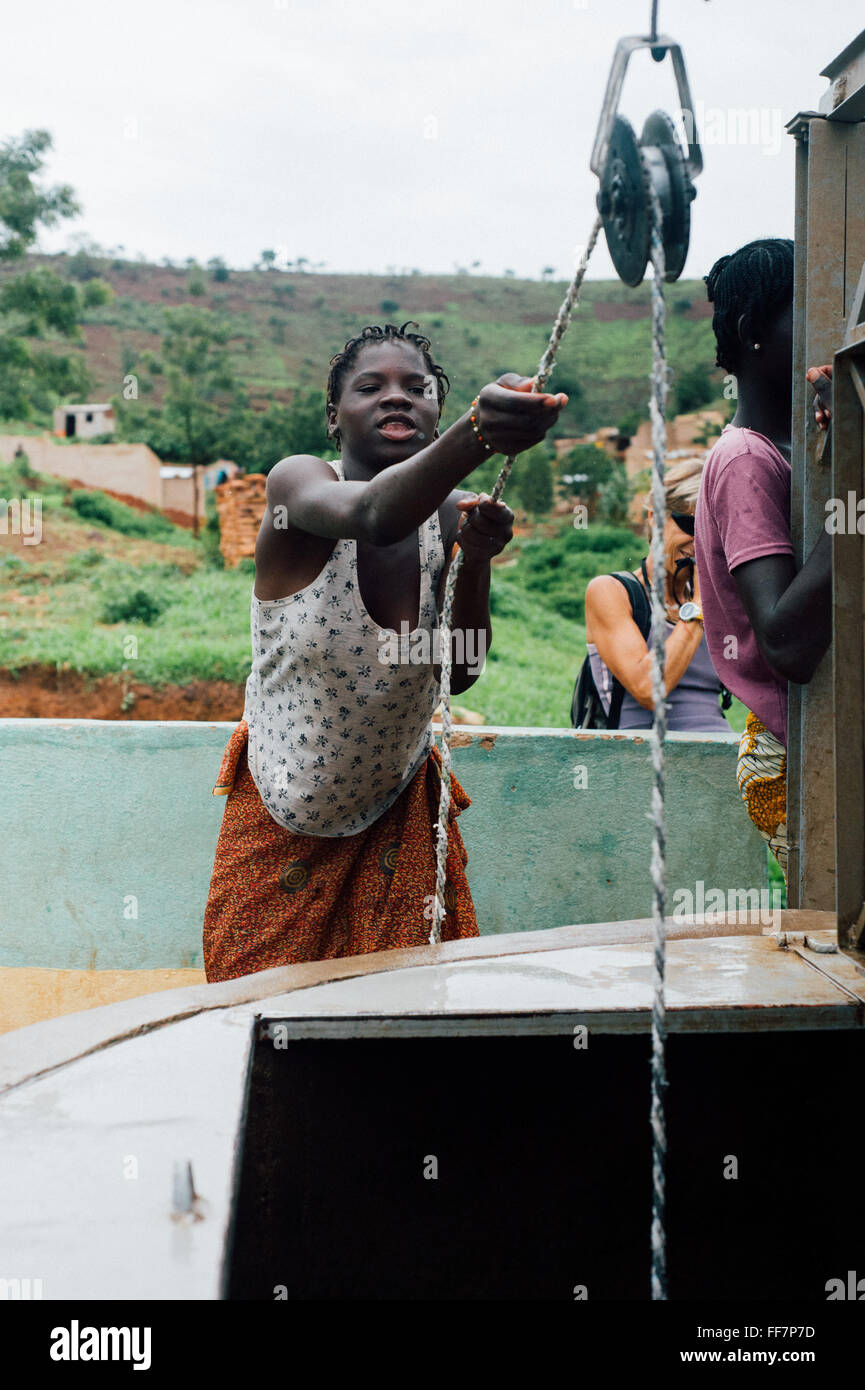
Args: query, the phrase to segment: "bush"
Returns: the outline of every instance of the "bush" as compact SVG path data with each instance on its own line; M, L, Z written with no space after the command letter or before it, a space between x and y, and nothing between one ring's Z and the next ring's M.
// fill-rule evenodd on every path
M12 554L0 554L0 580L7 579L17 580L25 574L29 567L27 562Z
M93 567L104 562L106 557L103 552L94 547L90 547L73 554L65 564L66 579L75 579L87 574Z
M83 519L100 523L126 535L156 539L175 538L179 529L157 512L139 512L98 490L76 491L70 493L68 500L75 512Z
M143 587L138 587L113 595L104 605L102 611L102 621L108 624L123 622L136 622L148 625L152 624L169 605L164 597L158 597Z
M68 258L67 265L68 273L77 280L84 282L97 278L101 272L101 265L85 249L80 249Z
M677 413L686 414L710 403L715 395L715 388L712 383L708 367L702 363L696 363L679 374L676 386L676 405Z
M34 478L35 474L30 464L29 457L25 451L20 446L16 449L13 459L13 466L17 471L19 478L23 480L28 480Z
M618 464L613 470L609 480L598 487L596 513L598 520L613 526L628 525L632 492L625 468Z
M213 491L208 491L205 497L205 511L206 521L201 533L201 542L205 563L211 567L220 569L224 568L224 559L220 547L221 532L218 508Z
M555 537L527 541L513 547L519 563L514 569L494 572L495 614L515 615L514 604L523 604L528 615L533 605L541 604L566 619L580 623L584 622L584 595L589 581L597 575L623 569L634 569L644 551L641 541L628 531L594 524L582 529L566 527Z
M535 446L525 454L516 487L523 507L534 516L544 515L551 510L553 502L553 476L549 457L543 446Z
M41 479L29 468L29 461L25 468L20 467L21 461L18 457L9 464L0 464L0 496L8 501L14 498L22 499L32 494L40 485Z
M637 433L643 418L636 410L628 414L618 423L617 428L621 436L629 438L633 438Z
M604 449L591 444L577 444L565 457L562 462L561 471L564 476L576 476L585 475L586 481L570 483L569 487L572 492L584 497L593 495L601 485L609 481L614 467L614 462Z

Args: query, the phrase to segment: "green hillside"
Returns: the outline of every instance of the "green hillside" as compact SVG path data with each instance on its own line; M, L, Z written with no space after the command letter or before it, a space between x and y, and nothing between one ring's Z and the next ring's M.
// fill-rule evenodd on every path
M565 288L565 284L474 275L341 275L277 270L215 271L193 266L169 267L79 253L74 255L32 256L0 271L0 279L41 264L73 282L99 276L112 287L113 299L85 310L81 353L91 377L91 399L108 399L121 393L123 380L146 349L157 349L164 326L162 309L186 303L210 309L229 321L232 329L231 355L239 377L251 391L256 406L289 402L296 389L324 388L330 356L365 324L416 319L432 341L435 356L450 376L452 388L445 416L446 423L462 413L480 386L507 369L531 375L536 366ZM646 415L650 361L650 285L632 291L617 281L588 281L584 287L580 311L565 340L551 385L570 394L572 402L559 421L558 433L567 436L619 422L631 413ZM710 313L702 281L681 281L667 287L668 314L667 344L674 388L678 374L698 366L709 370L715 395L721 395L721 375L715 368Z

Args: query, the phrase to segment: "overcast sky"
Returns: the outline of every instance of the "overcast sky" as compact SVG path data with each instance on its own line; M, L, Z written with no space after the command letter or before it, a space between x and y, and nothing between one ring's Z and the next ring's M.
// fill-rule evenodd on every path
M73 185L84 215L42 238L42 249L62 249L79 233L152 259L223 256L231 266L248 267L263 248L325 264L329 271L384 271L390 266L445 273L479 259L482 273L537 276L545 264L570 277L576 244L586 239L598 184L588 162L616 39L648 29L649 0L447 0L409 5L403 0L151 0L43 0L6 16L2 138L41 126L54 134L50 179ZM793 143L783 126L798 110L815 108L827 84L818 72L859 32L865 10L854 0L660 0L660 29L682 43L705 146L685 276L702 275L715 258L755 236L792 234ZM670 67L639 53L631 61L622 106L639 130L650 109L678 109ZM599 246L591 274L613 274L605 249ZM746 144L731 112L752 110Z

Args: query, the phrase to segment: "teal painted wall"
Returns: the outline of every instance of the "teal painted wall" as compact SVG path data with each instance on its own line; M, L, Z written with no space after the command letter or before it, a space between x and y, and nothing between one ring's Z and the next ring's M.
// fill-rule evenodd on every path
M113 969L200 966L201 925L224 800L210 796L231 724L29 720L0 720L0 966ZM485 934L651 915L649 800L652 774L647 740L638 734L577 734L568 730L472 730L470 745L454 748L454 771L474 803L459 819L469 856L469 879L481 930ZM735 778L737 735L671 735L667 745L668 911L674 890L703 880L706 888L745 889L766 886L766 851L738 796Z

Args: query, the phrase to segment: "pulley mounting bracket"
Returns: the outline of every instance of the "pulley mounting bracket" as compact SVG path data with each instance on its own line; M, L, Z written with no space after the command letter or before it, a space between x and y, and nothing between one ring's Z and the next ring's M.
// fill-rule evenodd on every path
M652 190L657 195L662 213L662 235L665 257L665 280L676 280L681 273L688 251L690 228L690 204L696 193L693 182L703 166L689 84L680 46L666 34L652 38L637 36L623 37L616 47L589 166L599 178L598 204L610 254L619 277L631 287L642 282L649 259L652 221ZM682 144L672 119L662 111L654 111L646 120L639 141L630 123L617 112L629 60L634 52L648 47L656 59L669 52L674 71L687 146Z

